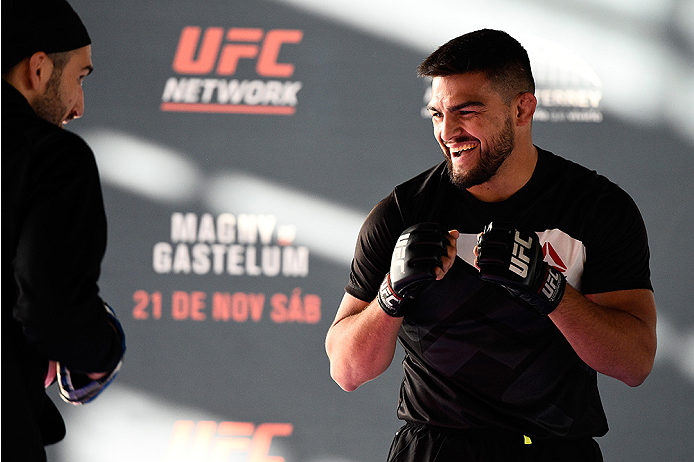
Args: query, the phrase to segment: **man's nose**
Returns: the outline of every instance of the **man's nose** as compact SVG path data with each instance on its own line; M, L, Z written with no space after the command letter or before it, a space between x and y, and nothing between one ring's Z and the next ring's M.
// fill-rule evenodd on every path
M460 136L461 130L462 132L460 125L457 123L456 118L450 115L444 115L441 124L441 138L444 142L451 141Z
M80 89L78 100L72 110L71 115L73 119L77 119L81 117L84 113L84 95L82 90Z

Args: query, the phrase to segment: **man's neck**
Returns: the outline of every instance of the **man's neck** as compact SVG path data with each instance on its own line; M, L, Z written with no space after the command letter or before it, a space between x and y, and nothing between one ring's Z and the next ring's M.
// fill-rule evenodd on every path
M520 190L531 178L537 164L538 154L537 148L530 143L528 147L520 150L515 150L504 163L490 180L480 185L468 189L467 191L477 199L483 202L500 202L508 199Z

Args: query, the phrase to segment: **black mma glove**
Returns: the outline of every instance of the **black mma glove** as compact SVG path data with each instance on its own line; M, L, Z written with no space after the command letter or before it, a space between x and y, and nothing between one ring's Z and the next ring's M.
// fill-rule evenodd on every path
M404 305L407 299L413 299L436 278L435 267L442 267L442 256L447 254L448 239L439 225L435 223L421 223L407 228L400 236L396 242L391 261L390 271L383 280L378 293L378 303L387 314L394 317L404 317Z
M555 309L564 295L566 280L562 273L544 261L539 239L536 233L516 229L513 225L495 222L487 225L478 239L477 250L477 265L480 270L480 278L485 281L493 282L501 285L514 295L524 300L536 309L540 314L547 315Z

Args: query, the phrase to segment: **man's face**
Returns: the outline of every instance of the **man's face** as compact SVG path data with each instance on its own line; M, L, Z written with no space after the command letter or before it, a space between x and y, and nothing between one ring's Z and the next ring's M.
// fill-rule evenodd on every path
M428 107L432 117L435 136L447 161L451 180L458 188L465 189L486 183L492 178L514 149L515 143L515 134L510 108L503 100L501 95L493 89L483 73L469 73L440 77L434 77L432 81L432 97Z
M71 52L67 62L62 69L54 67L43 94L35 100L33 107L39 117L61 127L72 119L82 117L84 110L84 99L82 89L82 83L85 77L92 71L91 46L87 45Z

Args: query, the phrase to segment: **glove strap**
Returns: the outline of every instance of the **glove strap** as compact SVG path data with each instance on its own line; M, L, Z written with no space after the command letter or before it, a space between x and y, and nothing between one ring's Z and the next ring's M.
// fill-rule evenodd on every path
M392 288L390 282L390 273L387 273L380 286L378 293L377 299L380 306L387 315L394 317L404 317L404 312L403 305L405 300L397 295Z
M517 295L535 308L541 315L549 315L558 305L562 299L565 291L566 280L563 274L555 268L545 263L545 268L544 277L537 293L533 294L518 292Z
M73 373L58 362L58 368L57 373L60 396L67 403L75 405L80 405L88 403L95 399L101 392L113 382L122 365L123 362L122 357L113 370L106 376L101 379L95 380L90 380L84 373Z

